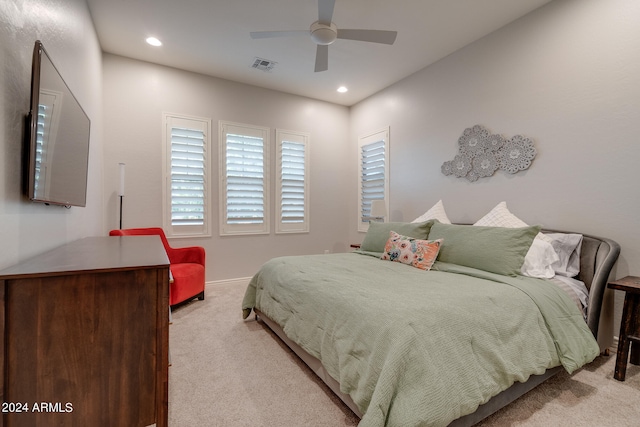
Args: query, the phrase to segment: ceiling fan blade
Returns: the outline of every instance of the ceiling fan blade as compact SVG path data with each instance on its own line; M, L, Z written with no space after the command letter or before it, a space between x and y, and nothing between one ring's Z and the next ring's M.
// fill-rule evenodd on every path
M379 43L391 45L394 43L397 35L397 31L375 30L349 29L338 29L337 38L369 42Z
M291 30L289 31L267 31L251 32L250 35L252 39L270 38L281 37L297 36L304 35L309 35L309 30Z
M319 72L328 70L328 45L317 45L316 59L315 66L315 72Z
M318 0L318 22L329 25L332 21L332 17L334 9L335 0Z

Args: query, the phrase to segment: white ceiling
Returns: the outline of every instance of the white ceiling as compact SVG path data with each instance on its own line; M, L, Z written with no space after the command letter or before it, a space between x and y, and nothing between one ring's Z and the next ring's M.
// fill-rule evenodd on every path
M393 46L339 39L329 47L329 71L314 73L316 46L308 36L251 40L250 31L305 30L318 18L317 0L87 0L103 51L119 55L249 84L350 106L386 87L517 19L552 0L336 0L333 22L340 28L394 30L399 33ZM251 67L256 57L277 62L272 72L264 72ZM164 43L160 48L151 47L143 41L152 34ZM350 90L342 95L335 90L342 84Z

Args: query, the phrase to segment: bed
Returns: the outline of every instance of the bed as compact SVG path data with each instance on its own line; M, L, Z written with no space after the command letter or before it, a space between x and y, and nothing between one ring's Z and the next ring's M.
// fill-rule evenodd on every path
M531 227L508 228L444 224L431 220L419 223L384 223L369 229L361 251L351 253L281 257L268 261L249 282L242 305L245 320L252 312L271 329L361 418L360 426L472 426L563 369L572 373L608 349L612 341L612 299L605 293L607 281L621 248L610 239ZM578 272L562 279L525 276L512 267L526 264L536 242L551 241L558 236L580 236L580 243L564 261L580 266ZM387 256L393 235L401 243L408 239L412 245L438 242L438 250L427 270ZM575 286L582 286L589 298L581 297Z

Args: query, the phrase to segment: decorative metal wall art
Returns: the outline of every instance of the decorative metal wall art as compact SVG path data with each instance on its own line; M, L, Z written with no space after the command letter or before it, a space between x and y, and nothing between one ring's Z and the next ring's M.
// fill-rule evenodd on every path
M518 134L507 141L502 135L492 134L481 125L476 125L471 128L465 129L462 136L458 140L458 153L453 160L442 163L441 170L444 175L454 175L460 178L465 178L472 182L476 181L481 177L491 177L498 168L512 174L528 169L536 155L536 150L531 139Z

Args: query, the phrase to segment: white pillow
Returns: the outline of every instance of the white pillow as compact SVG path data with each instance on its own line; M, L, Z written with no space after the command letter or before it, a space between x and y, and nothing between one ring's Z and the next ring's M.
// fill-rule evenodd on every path
M490 226L497 227L516 228L527 227L528 225L510 212L507 207L506 202L502 201L497 205L488 213L474 224L477 226Z
M574 277L580 272L580 262L581 244L584 236L578 234L556 233L551 233L546 236L552 239L551 244L558 256L558 261L552 264L552 267L557 275L568 277Z
M444 224L451 224L451 223L445 212L442 200L439 200L438 202L422 215L411 222L414 223L423 222L432 219L436 219Z
M555 262L560 261L558 255L551 244L551 239L542 233L538 233L525 257L521 271L523 275L531 277L544 278L549 278L554 277L555 272L551 265ZM497 205L488 213L474 224L476 226L487 226L513 228L527 227L528 225L509 211L504 201Z
M531 246L525 257L523 264L521 268L521 273L526 276L538 278L553 278L555 275L555 269L552 267L554 263L559 261L558 255L551 244L537 237L533 241Z
M497 205L488 213L474 224L478 226L488 226L512 228L518 228L530 226L511 213L507 207L506 202L502 201ZM538 233L537 238L541 239L549 243L553 240L543 233Z

